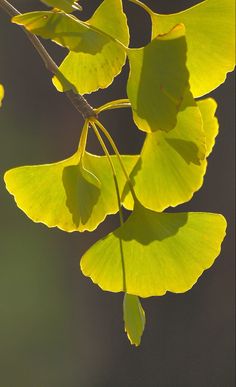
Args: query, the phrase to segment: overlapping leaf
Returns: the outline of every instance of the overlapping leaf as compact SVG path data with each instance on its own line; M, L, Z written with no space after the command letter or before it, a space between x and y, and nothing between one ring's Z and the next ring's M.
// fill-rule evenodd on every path
M148 134L143 147L139 161L131 175L134 185L135 193L142 204L146 207L157 211L161 211L170 206L174 207L191 199L193 195L203 184L203 178L206 171L207 163L206 158L211 151L216 136L218 132L218 121L214 116L216 108L216 102L212 99L208 99L191 104L191 99L186 95L179 113L176 127L168 133L160 131L154 133ZM133 209L133 201L130 195L124 201L124 206L129 209Z
M190 78L191 90L194 96L198 97L206 94L217 87L224 82L227 73L234 69L235 61L235 0L205 0L195 6L178 13L167 15L163 15L151 13L152 25L152 36L153 38L160 34L166 33L178 23L184 23L186 30L186 36L188 49L187 62L187 66L190 72Z
M220 252L220 247L225 235L226 221L222 215L207 213L159 213L146 209L137 202L133 212L124 225L108 235L90 248L83 256L81 262L81 268L84 275L89 277L104 290L115 292L125 291L127 293L144 297L165 295L166 291L181 293L190 289L196 282L205 269L210 267Z
M170 131L176 124L177 114L181 106L182 100L188 86L189 73L186 67L186 53L187 49L185 37L185 30L184 26L179 24L165 35L159 36L146 46L140 49L130 49L128 53L130 64L130 74L127 87L127 91L132 107L134 120L139 129L148 132L154 132L158 130Z
M1 108L3 97L4 99L4 89L2 85L0 83L0 106Z
M100 52L91 54L87 53L80 53L70 52L59 68L63 75L76 87L77 91L83 94L89 93L95 91L100 88L104 88L111 84L115 76L119 74L126 60L126 52L122 46L115 41L117 40L126 46L129 44L129 34L126 17L122 9L122 5L120 0L104 0L93 16L87 23L96 29L102 30L106 34L103 37L108 35L112 37L102 48ZM53 77L53 83L59 91L66 90L58 77Z
M83 22L71 15L68 15L62 12L33 12L14 17L13 22L23 25L31 32L39 35L46 39L50 39L63 46L67 47L71 51L62 63L59 69L62 75L59 74L53 78L53 83L59 91L65 91L71 88L71 83L79 93L84 94L92 92L98 89L107 87L120 72L126 60L126 51L125 47L129 42L129 33L126 16L123 11L121 0L104 0L89 21ZM63 81L63 78L67 80L67 82Z
M95 54L101 51L103 46L107 44L110 40L109 37L90 28L84 23L75 18L71 15L59 12L47 11L36 11L17 16L13 18L13 22L23 25L29 31L46 39L50 39L72 51L81 52L92 54Z
M42 0L40 1L51 7L59 9L64 11L68 13L70 13L76 10L81 10L81 6L78 3L78 1L72 0Z
M115 214L118 210L118 206L113 177L108 160L103 156L96 156L85 152L83 159L83 163L78 160L78 153L61 162L43 165L18 167L7 172L4 177L7 189L14 197L18 207L24 211L30 219L36 222L41 222L45 224L49 227L57 227L67 232L76 231L94 230L104 219L109 214ZM116 157L112 156L116 170L119 187L121 191L125 184L125 178ZM137 156L123 156L122 159L129 173L137 161Z
M145 313L140 302L139 297L125 293L124 298L123 307L123 311L125 327L125 331L131 343L136 346L140 345L142 335L145 328Z

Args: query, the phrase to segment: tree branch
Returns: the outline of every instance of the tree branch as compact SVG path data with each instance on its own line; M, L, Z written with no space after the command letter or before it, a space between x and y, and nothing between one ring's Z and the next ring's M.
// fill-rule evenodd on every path
M23 27L21 27L36 50L42 59L47 70L53 74L56 75L60 74L60 70L40 41L35 35L30 33ZM88 119L92 117L96 117L96 113L83 96L79 94L75 94L72 90L65 92L65 93L73 105L82 115L84 119ZM0 8L11 17L22 14L18 10L13 7L7 0L0 0Z

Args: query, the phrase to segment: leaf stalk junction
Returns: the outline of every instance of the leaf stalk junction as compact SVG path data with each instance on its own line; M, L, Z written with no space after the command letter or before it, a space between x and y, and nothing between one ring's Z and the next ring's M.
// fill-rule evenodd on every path
M195 18L202 19L202 8L208 16L208 5L216 4L218 0L208 0L189 10L180 17L173 15L173 25L165 26L165 16L156 14L145 4L138 0L128 0L146 11L151 18L152 26L152 39L146 46L137 49L129 48L129 29L121 0L103 0L93 16L85 22L76 18L71 12L79 7L74 0L68 0L61 5L59 0L44 0L45 5L56 7L48 11L39 11L22 14L6 0L0 0L0 6L24 32L40 56L47 70L54 75L53 82L58 91L62 91L84 119L77 152L69 158L56 163L37 166L32 174L32 166L16 168L6 172L4 178L7 189L15 198L17 205L34 221L39 221L50 227L57 227L65 231L92 231L109 215L119 212L120 227L92 246L81 259L81 271L104 290L125 293L124 304L125 329L132 344L139 345L145 324L145 315L138 297L162 296L167 291L181 293L190 289L205 269L211 266L219 252L225 233L226 222L221 215L204 213L163 213L165 209L186 202L202 185L208 158L219 128L215 118L216 103L210 99L195 102L194 98L205 95L219 85L218 67L215 71L217 76L208 83L208 77L204 78L205 71L196 71L194 49L191 55L191 43L194 39ZM111 135L99 119L99 115L107 110L131 108L136 126L147 134L140 155L121 155ZM109 86L126 62L127 56L130 66L130 73L127 85L127 98L110 101L94 109L83 96ZM59 68L37 36L48 39L70 50ZM85 151L90 127L92 129L106 157L93 155ZM232 68L230 56L222 59L220 51L218 56L222 63L223 75ZM222 26L222 20L217 7L213 9L217 25ZM122 207L133 211L127 221L123 219ZM219 0L225 3L228 16L232 14L230 0ZM209 43L198 44L213 47L216 39L209 34ZM232 21L226 33L219 34L223 41L230 35ZM194 79L199 80L199 73L202 79L192 92ZM45 212L45 198L52 197ZM199 62L205 64L205 50ZM198 88L199 83L206 87ZM107 144L112 150L110 155ZM184 28L188 24L193 28ZM187 62L187 47L189 53ZM43 180L45 184L38 184ZM193 74L195 78L189 78Z

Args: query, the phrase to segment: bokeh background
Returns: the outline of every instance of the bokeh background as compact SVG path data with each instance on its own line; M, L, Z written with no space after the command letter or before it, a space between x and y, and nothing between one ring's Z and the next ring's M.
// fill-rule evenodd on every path
M118 225L117 216L110 217L94 233L70 234L32 222L15 206L13 198L6 192L3 181L3 173L14 166L54 162L67 157L75 151L82 124L81 118L63 94L57 93L40 59L19 27L10 24L7 16L0 9L0 82L5 86L6 94L0 114L0 348L0 387L204 387L234 387L234 160L234 75L229 75L224 85L211 94L219 104L217 112L220 123L220 131L214 151L210 158L204 186L189 203L179 207L180 210L220 212L225 215L229 223L227 237L223 245L222 253L211 269L206 271L190 292L180 295L168 294L164 297L144 299L143 303L147 317L147 323L141 347L131 347L123 331L122 310L122 295L103 292L80 273L79 260L84 251L101 236ZM130 110L103 113L102 120L118 143L121 152L134 153L140 150L144 136L133 125ZM141 9L124 0L131 30L132 46L137 47L147 43L150 35L150 21ZM128 66L109 89L91 95L87 98L94 107L113 99L125 97L125 84L128 72ZM146 4L160 12L176 11L199 1L145 0ZM13 4L22 11L45 9L39 1L13 0ZM81 16L87 19L102 0L80 0L85 9ZM61 47L45 42L46 46L58 63L66 53ZM89 140L89 151L102 153L92 135Z

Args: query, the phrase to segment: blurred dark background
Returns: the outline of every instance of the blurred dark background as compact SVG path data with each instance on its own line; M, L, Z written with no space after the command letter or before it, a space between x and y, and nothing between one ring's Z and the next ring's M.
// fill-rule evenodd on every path
M190 292L181 295L169 294L163 297L144 299L142 303L146 311L147 323L141 347L131 347L123 331L122 310L122 295L103 292L80 273L79 260L84 251L101 236L118 225L117 217L111 217L93 233L69 234L30 221L15 205L12 197L6 192L2 178L5 171L15 166L53 162L67 157L75 151L82 123L81 118L63 94L58 94L51 83L50 77L25 35L17 26L10 24L7 16L0 9L0 82L4 85L6 94L0 114L0 153L1 157L0 206L0 387L204 387L234 387L234 167L234 79L231 73L224 84L211 95L219 104L217 112L220 123L220 131L214 151L210 158L204 186L190 202L177 209L181 210L219 212L225 215L229 223L227 237L223 245L222 253L211 269L206 271ZM121 152L134 153L140 150L143 138L133 125L130 110L103 113L102 119L118 143ZM124 0L131 30L132 46L137 47L147 43L150 35L150 24L147 15L134 5ZM128 66L108 90L98 92L88 97L91 104L97 106L112 99L125 97L125 84ZM160 12L178 11L199 1L145 0L146 4ZM13 4L22 11L27 11L46 8L38 1L14 0ZM81 14L84 19L90 16L101 0L80 1L86 10ZM46 47L59 64L65 53L61 47L45 42ZM92 135L89 142L89 150L101 153Z

